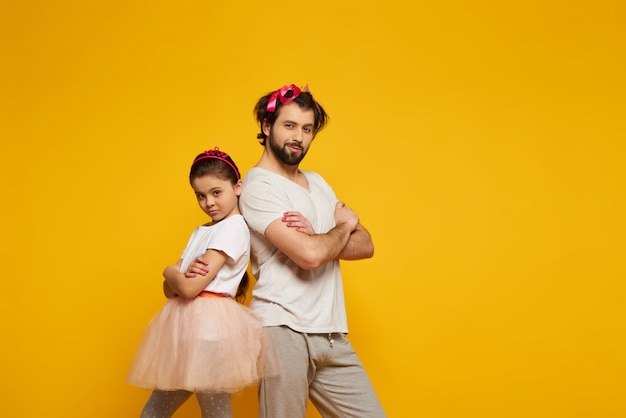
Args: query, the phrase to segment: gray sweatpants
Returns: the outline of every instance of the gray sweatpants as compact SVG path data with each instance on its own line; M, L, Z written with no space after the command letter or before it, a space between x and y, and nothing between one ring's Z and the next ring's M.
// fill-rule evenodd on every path
M269 327L280 358L280 375L263 379L259 389L259 418L305 418L308 397L324 418L382 418L386 416L370 381L362 365L350 343L342 334L309 334L296 332L287 327Z

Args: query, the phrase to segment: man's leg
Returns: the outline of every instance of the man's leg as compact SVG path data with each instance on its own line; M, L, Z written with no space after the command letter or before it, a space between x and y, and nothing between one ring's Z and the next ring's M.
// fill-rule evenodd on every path
M382 418L386 417L375 391L362 365L350 343L342 334L335 333L330 337L321 334L309 335L309 343L311 347L311 352L315 354L314 360L317 369L310 390L311 400L323 417L334 418Z
M262 380L259 390L259 418L304 418L306 414L306 409L308 398L308 388L310 376L310 363L307 343L303 334L294 331L286 327L268 327L277 350L280 364L279 375L266 378Z

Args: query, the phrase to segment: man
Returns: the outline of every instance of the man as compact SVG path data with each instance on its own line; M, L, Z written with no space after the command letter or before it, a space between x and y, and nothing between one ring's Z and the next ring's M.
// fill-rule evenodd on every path
M258 136L264 151L259 161L246 175L240 202L241 211L251 230L251 249L253 273L257 279L250 308L263 322L273 336L280 361L280 375L262 380L259 392L260 418L305 418L308 397L323 417L381 418L386 416L369 379L349 341L345 337L348 331L339 259L354 260L373 257L374 248L370 235L360 223L356 213L337 199L331 187L315 172L298 170L316 134L327 124L327 115L307 89L289 85L261 97L254 108L261 132Z

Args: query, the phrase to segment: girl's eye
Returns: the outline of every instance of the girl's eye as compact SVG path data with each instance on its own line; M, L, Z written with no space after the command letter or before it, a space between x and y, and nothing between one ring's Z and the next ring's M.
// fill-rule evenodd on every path
M197 194L196 196L198 200L202 200L204 197L204 195L202 194Z

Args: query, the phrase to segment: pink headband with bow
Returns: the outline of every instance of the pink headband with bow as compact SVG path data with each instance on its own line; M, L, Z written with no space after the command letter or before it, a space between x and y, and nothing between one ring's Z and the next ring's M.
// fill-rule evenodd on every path
M307 84L301 89L293 84L288 86L286 85L281 88L270 95L266 109L269 112L275 112L277 104L277 99L283 104L289 103L295 99L299 96L302 90L310 94L310 92ZM291 95L287 97L287 93L291 92ZM317 102L314 101L316 105L317 107Z
M230 156L226 153L221 151L220 152L218 147L216 147L212 150L204 151L204 154L196 158L192 164L192 166L197 162L201 160L211 158L220 160L228 164L234 171L239 181L240 177L239 173L236 167L230 162L226 159Z

